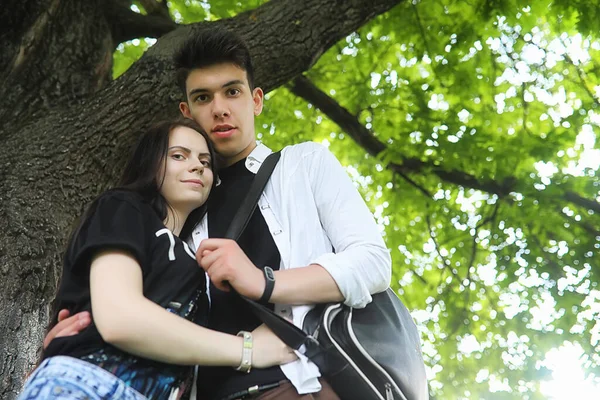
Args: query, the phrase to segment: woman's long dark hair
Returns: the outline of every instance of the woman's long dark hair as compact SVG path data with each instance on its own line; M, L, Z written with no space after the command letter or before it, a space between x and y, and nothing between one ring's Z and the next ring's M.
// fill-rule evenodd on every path
M190 119L181 118L175 120L159 122L151 127L140 136L125 167L118 185L108 191L128 191L135 192L151 205L161 220L166 220L170 206L160 192L164 178L170 133L177 127L185 127L193 129L203 136L206 141L211 159L212 169L214 177L212 187L216 186L218 169L218 159L213 146L204 130L194 121ZM191 212L185 222L179 236L184 240L191 234L193 229L200 221L206 213L207 207L206 203ZM99 197L89 205L69 237L67 248L68 250L81 229L94 212L97 206ZM57 324L58 320L59 305L56 297L51 304L50 321L46 334ZM56 292L58 293L62 279L62 275L58 282Z

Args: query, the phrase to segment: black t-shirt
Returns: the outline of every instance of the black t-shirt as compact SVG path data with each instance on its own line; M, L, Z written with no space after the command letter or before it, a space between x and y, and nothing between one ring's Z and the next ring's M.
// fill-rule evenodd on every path
M208 228L210 237L224 237L227 229L250 188L255 174L248 170L244 159L231 166L220 170L219 175L221 182L211 193L208 204ZM271 383L286 379L279 366L265 369L252 369L249 374L241 373L229 367L200 368L198 387L202 394L201 398L217 399L255 385ZM223 292L210 283L211 304L209 328L236 335L240 330L252 331L261 324L244 302L237 296L229 292ZM280 255L272 236L261 212L257 207L244 231L237 242L252 262L259 268L269 266L275 270L279 269Z
M92 207L93 211L70 242L65 255L63 275L57 295L58 309L68 308L72 314L82 311L91 311L89 272L92 258L98 251L109 249L125 250L137 260L142 270L144 296L169 311L201 325L206 325L208 312L205 274L197 264L194 254L185 243L167 229L151 205L135 193L121 190L108 192L99 197ZM93 321L90 326L78 335L53 339L44 354L44 358L56 355L66 355L82 359L99 365L120 377L137 375L131 370L143 370L145 376L157 381L161 378L159 383L169 382L169 375L175 385L189 373L190 367L172 366L129 355L103 341ZM136 389L139 383L124 380ZM114 371L117 366L122 374ZM146 380L142 385L151 386ZM152 394L152 398L161 398Z

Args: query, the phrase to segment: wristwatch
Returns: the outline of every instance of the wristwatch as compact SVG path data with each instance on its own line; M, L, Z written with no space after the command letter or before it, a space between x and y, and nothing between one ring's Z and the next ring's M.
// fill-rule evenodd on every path
M260 297L259 302L264 304L268 303L271 297L274 288L275 280L274 272L272 268L268 266L264 266L263 270L265 278L265 288L261 298Z

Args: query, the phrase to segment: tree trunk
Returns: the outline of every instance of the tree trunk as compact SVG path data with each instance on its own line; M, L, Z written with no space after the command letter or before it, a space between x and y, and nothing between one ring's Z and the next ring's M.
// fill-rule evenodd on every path
M66 237L75 219L91 199L113 182L123 165L128 149L137 133L159 118L176 115L180 96L174 82L170 58L173 51L192 30L211 28L207 23L179 27L153 16L134 15L124 0L93 1L89 0L9 0L4 2L0 16L0 26L6 31L0 35L0 72L4 78L0 83L0 208L0 219L4 224L0 237L0 398L13 399L18 392L26 374L34 364L48 318L48 305L54 293ZM273 0L263 6L230 19L214 22L237 32L246 39L254 58L257 83L268 91L280 86L309 68L329 47L371 19L398 4L401 0ZM119 41L154 33L161 35L171 29L123 76L111 83L112 53Z

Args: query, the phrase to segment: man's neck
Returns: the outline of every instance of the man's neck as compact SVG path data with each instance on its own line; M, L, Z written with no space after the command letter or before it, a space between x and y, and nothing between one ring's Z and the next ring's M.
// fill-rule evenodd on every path
M228 158L224 158L224 167L228 167L234 164L243 159L247 158L257 146L257 145L256 141L253 141L250 145L241 152L237 154L234 156Z

